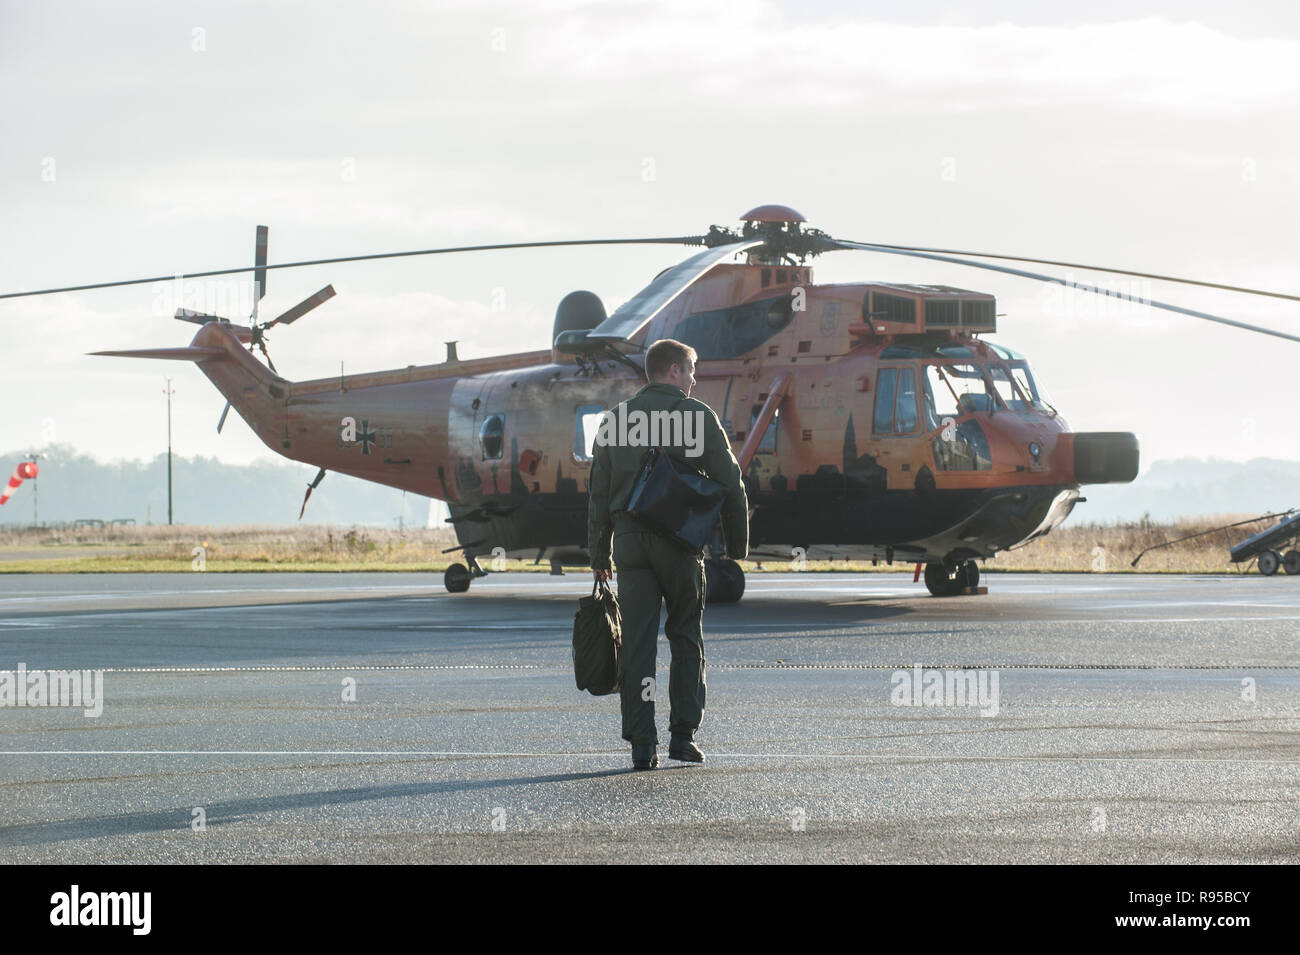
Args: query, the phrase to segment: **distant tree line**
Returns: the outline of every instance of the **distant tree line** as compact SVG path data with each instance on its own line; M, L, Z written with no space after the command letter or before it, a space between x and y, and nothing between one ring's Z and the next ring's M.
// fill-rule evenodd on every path
M1085 486L1086 503L1077 506L1069 522L1115 523L1148 519L1161 522L1203 515L1262 513L1300 507L1300 462L1261 458L1249 462L1185 459L1154 462L1132 485ZM161 454L149 461L101 462L68 446L56 444L43 449L37 487L40 524L88 520L134 519L138 525L167 521L166 455ZM306 486L316 474L310 465L271 461L236 465L198 456L173 458L174 514L175 523L214 525L295 524ZM312 496L303 522L315 524L355 524L377 526L427 526L430 500L331 472ZM33 489L27 481L0 511L0 524L29 525L33 517ZM22 450L6 452L0 459L0 482L4 482L23 456ZM444 527L445 505L434 501L435 524Z
M66 445L56 444L40 450L38 479L25 482L0 512L0 525L31 525L35 492L40 524L72 522L81 519L103 520L134 519L138 525L167 523L167 459L164 453L149 461L101 462ZM173 457L173 510L175 523L208 525L295 524L307 484L315 477L316 469L308 465L267 461L243 465L227 464L210 457ZM390 527L427 525L430 499L330 472L313 494L303 520L313 524L358 524ZM0 455L0 482L6 481L25 453L21 449Z

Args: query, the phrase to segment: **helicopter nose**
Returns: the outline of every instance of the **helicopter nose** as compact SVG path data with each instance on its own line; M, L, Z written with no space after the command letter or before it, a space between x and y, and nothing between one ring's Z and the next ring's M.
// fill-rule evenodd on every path
M1135 434L1126 432L1086 432L1073 434L1073 457L1075 482L1082 484L1129 483L1137 477L1139 466L1139 451L1138 440Z

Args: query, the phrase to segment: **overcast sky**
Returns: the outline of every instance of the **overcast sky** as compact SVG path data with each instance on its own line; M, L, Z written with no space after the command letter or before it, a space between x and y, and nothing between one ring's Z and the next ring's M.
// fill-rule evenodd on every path
M790 204L834 236L1069 259L1300 293L1300 27L1294 5L1110 2L1039 4L781 2L257 3L0 3L0 291L242 265L251 260L255 225L270 225L270 261L470 243L699 233L766 201ZM1062 296L1024 279L896 257L841 252L815 261L817 281L933 281L997 294L1001 342L1027 354L1050 397L1077 430L1134 430L1147 461L1180 456L1300 458L1294 443L1299 346L1126 304ZM441 360L448 338L469 358L548 346L555 303L570 289L591 288L612 309L689 251L657 247L479 254L271 272L263 314L276 314L331 281L340 295L270 341L281 374L309 378ZM273 456L235 416L215 434L223 399L191 365L85 357L90 350L186 344L195 329L172 320L174 289L144 286L0 302L0 449L65 441L104 459L150 457L165 445L164 375L175 377L175 449L237 462ZM1117 289L1300 333L1300 305L1154 283ZM202 284L190 292L246 318L248 276Z

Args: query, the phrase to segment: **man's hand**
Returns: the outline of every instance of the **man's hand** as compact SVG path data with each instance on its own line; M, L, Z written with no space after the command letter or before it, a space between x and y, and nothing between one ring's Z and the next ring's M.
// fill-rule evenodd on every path
M598 581L600 580L611 581L613 573L611 569L593 569L594 579Z

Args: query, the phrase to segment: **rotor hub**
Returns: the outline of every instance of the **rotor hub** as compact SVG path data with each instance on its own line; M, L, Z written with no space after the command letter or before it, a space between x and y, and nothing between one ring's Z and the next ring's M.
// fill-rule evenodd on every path
M776 223L788 225L807 222L806 218L799 212L788 206L776 204L767 204L754 208L740 217L741 221L747 223Z
M760 238L765 245L749 252L750 264L778 264L803 260L835 247L833 240L820 230L802 228L807 219L792 207L776 204L767 204L753 208L741 216L742 228L736 230L714 225L704 239L704 244L709 247Z

